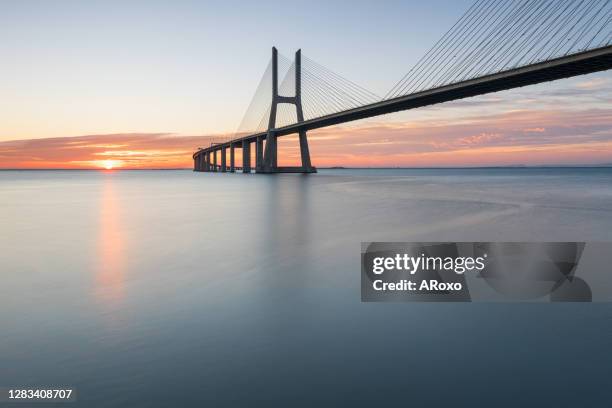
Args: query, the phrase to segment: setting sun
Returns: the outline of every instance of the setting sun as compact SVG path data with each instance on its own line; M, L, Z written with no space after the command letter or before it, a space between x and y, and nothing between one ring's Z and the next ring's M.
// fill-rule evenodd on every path
M105 169L110 170L115 166L115 162L112 160L105 160L103 164Z

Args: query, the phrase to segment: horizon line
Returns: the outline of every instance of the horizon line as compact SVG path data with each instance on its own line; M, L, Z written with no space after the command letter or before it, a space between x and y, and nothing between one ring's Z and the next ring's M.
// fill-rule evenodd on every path
M450 169L522 169L545 168L612 168L612 163L606 163L604 164L587 164L565 165L561 164L543 165L507 165L485 166L435 166L429 167L425 166L419 167L395 166L369 167L359 166L355 167L339 166L324 166L326 167L317 166L317 169L326 170L387 170L392 169L421 170ZM97 168L0 168L0 171L93 171L104 172L127 171L193 171L192 167L179 167L177 168L115 168L111 169Z

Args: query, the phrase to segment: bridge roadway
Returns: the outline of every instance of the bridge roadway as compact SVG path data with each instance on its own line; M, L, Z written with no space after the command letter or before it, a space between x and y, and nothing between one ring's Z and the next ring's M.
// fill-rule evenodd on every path
M374 103L274 129L273 132L278 136L296 134L300 131L306 131L395 112L417 108L489 93L607 70L612 68L612 45L599 48L480 77ZM250 145L255 142L258 161L262 155L262 142L267 136L267 131L241 137L198 150L193 156L197 166L206 154L213 155L214 165L208 171L216 171L216 169L233 171L237 168L233 164L233 150L237 147L243 147L243 155L248 153L249 159L243 161L243 172L250 172ZM230 149L230 166L225 165L225 149ZM218 151L222 152L221 163L217 165L215 158Z

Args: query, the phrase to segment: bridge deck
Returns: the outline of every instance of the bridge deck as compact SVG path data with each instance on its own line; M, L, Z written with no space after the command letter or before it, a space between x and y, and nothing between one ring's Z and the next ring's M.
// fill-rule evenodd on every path
M282 136L296 133L301 130L310 130L390 113L422 107L484 94L545 82L606 70L612 68L612 46L599 48L484 76L420 92L378 102L278 128L273 130L278 136ZM253 142L259 137L265 138L267 133L263 132L242 137L199 150L193 156L194 158L203 152L216 151L233 143L237 147L241 146L243 142Z

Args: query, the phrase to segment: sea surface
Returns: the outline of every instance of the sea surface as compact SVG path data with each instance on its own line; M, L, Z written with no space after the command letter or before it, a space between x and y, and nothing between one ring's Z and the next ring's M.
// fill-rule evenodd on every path
M57 406L79 407L406 406L608 407L612 405L612 304L360 303L360 242L365 241L612 241L612 168L516 168L512 169L350 170L322 170L318 175L258 175L199 173L188 171L0 171L0 387L64 385L77 388L78 401Z

